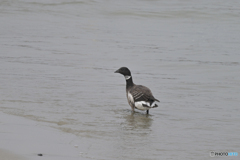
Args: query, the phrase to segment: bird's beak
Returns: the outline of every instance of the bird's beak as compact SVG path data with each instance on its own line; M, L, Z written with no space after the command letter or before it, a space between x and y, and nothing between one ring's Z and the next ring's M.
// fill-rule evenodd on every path
M119 69L114 72L115 73L119 73Z

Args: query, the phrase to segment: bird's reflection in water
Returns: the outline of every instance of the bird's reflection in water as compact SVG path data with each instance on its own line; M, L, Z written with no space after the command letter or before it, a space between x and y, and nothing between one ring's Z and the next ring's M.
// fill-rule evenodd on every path
M117 144L113 147L117 150L114 150L114 155L119 155L119 156L131 154L135 153L139 154L142 151L147 149L145 148L149 148L151 137L152 130L151 128L153 121L152 116L150 115L146 115L146 113L140 112L130 113L132 112L128 110L127 112L123 112L121 111L122 114L121 119L122 119L121 128L118 133L118 140Z
M123 117L126 120L122 123L121 123L123 130L128 131L133 131L130 133L139 134L147 134L151 131L151 127L153 120L151 117L151 115L147 115L144 113L139 112L136 112L129 114Z

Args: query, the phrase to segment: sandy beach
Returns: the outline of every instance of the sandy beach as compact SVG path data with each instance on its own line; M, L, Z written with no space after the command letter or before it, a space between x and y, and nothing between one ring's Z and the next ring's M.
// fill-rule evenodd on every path
M84 159L84 157L81 157L81 153L79 150L78 144L74 144L73 141L76 137L70 134L64 133L58 130L47 126L43 123L30 120L24 118L6 114L0 111L0 135L1 133L0 139L1 143L0 144L0 154L1 160L36 160L40 159L47 160L63 160L67 159L71 160L80 159L78 158ZM37 155L42 153L42 156Z

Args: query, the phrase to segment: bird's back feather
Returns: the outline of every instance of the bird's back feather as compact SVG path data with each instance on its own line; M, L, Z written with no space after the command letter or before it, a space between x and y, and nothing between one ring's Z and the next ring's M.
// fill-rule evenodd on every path
M140 101L144 101L149 102L158 101L159 103L159 100L155 99L150 89L144 86L140 85L134 85L129 91L133 97L133 98L135 102Z

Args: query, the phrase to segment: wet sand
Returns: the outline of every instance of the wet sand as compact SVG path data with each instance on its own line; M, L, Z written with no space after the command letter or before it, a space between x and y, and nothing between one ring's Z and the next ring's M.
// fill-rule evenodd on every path
M20 117L10 115L0 112L0 135L1 133L0 139L1 143L0 144L0 154L1 160L37 160L41 158L43 160L64 160L66 159L71 160L80 159L78 158L85 159L81 155L79 144L70 143L75 139L75 136L61 132L59 130L51 128L47 126L43 123L33 121ZM42 153L42 156L37 155Z
M17 155L9 151L2 149L0 149L0 154L1 160L26 160L28 159L20 155Z

